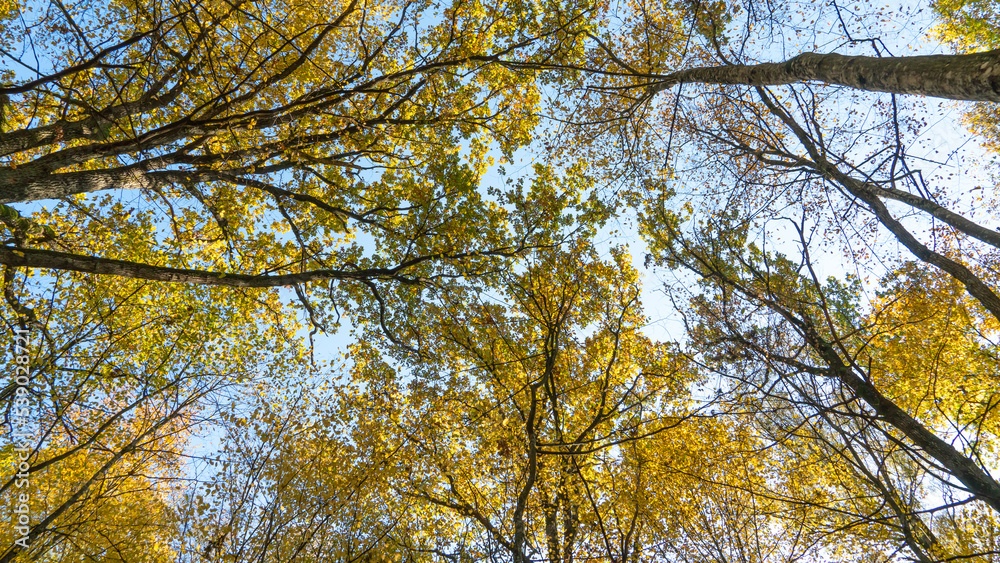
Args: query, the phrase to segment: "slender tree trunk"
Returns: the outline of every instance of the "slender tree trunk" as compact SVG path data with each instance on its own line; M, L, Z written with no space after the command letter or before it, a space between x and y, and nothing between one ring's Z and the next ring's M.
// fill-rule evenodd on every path
M648 89L654 94L682 83L731 84L757 86L767 86L814 81L862 90L938 97L959 100L1000 102L1000 49L986 52L958 55L941 55L882 58L833 54L804 53L784 62L753 65L733 65L687 69L659 77Z
M973 495L984 502L993 510L1000 514L1000 483L982 467L947 441L942 439L880 392L866 374L859 375L844 359L832 343L821 336L809 316L804 312L794 313L782 303L779 296L755 291L716 266L711 258L695 254L693 262L675 253L672 258L679 260L687 268L706 279L714 278L716 283L729 288L755 302L767 307L785 319L800 331L805 341L822 359L828 368L822 370L824 375L835 378L847 387L857 398L865 403L880 417L903 434L915 445L940 464ZM794 361L779 360L796 369L801 369L804 365ZM668 225L669 236L679 238L675 229ZM738 342L747 343L745 339L737 335ZM763 351L766 358L770 358L769 352Z
M250 288L284 287L296 284L327 280L350 281L384 279L391 279L401 283L418 283L417 278L407 278L402 274L405 270L420 263L446 257L442 255L429 255L413 258L393 267L385 268L356 268L313 270L297 273L267 275L234 273L180 268L60 252L43 249L0 247L0 264L10 266L72 271L172 283Z
M806 340L819 354L829 366L828 373L839 380L852 391L854 395L866 403L882 418L905 435L915 444L944 467L976 497L988 504L995 511L1000 513L1000 483L974 461L959 451L948 442L940 438L885 396L868 380L858 376L842 359L832 345L821 337L806 317L794 321L803 331ZM790 320L794 318L785 310L781 314Z
M542 505L545 523L545 534L549 561L558 563L562 561L562 557L560 551L560 543L558 522L559 502L561 496L557 493L554 501L551 499L546 491L542 490L541 494L543 500Z

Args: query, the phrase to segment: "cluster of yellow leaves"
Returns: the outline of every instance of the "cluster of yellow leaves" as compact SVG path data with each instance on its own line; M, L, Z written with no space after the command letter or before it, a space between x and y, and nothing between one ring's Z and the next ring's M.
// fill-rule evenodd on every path
M936 427L955 429L975 441L974 436L996 437L1000 420L996 411L996 387L990 375L997 372L996 341L1000 334L1000 323L982 310L959 283L909 262L896 276L892 284L873 307L874 311L866 321L873 335L869 342L873 364L872 379L887 393L907 409Z
M1000 49L1000 29L997 24L1000 19L1000 4L994 0L936 0L933 5L941 20L936 29L937 35L944 43L949 44L958 52L986 51ZM994 152L1000 153L1000 112L995 108L996 104L978 103L973 105L965 113L966 120L973 132L980 136L984 145Z

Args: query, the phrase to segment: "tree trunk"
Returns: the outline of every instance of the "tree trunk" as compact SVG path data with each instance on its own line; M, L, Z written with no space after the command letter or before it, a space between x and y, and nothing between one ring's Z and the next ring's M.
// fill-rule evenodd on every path
M731 84L757 86L767 86L815 81L862 90L938 97L958 100L1000 102L1000 49L986 52L958 55L941 55L882 58L833 54L804 53L782 63L764 63L756 65L734 65L693 68L658 77L648 90L654 94L682 83Z
M980 466L949 443L936 435L885 396L868 380L858 376L843 360L831 344L820 337L807 317L802 317L797 324L803 331L806 342L815 349L827 364L829 374L838 379L888 423L908 437L911 441L944 467L976 497L988 504L995 511L1000 513L1000 484ZM786 310L782 315L790 319Z
M442 255L427 255L414 258L392 267L353 268L313 270L298 273L276 274L247 274L169 267L115 259L73 254L42 249L0 247L0 265L70 271L174 283L249 288L287 287L296 284L328 280L347 281L390 279L400 283L418 283L419 278L408 278L403 274L407 269L423 262L446 258Z

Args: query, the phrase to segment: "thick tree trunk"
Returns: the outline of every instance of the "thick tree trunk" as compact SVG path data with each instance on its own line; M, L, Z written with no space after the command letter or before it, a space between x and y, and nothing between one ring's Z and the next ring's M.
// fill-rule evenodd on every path
M147 173L135 167L122 167L109 170L78 171L55 174L32 175L30 167L23 170L10 169L0 170L0 203L6 204L62 198L78 194L117 189L121 190L151 188L163 185L171 179L184 178L182 174L172 171L156 173Z
M994 51L960 55L941 55L881 58L832 54L804 53L782 63L764 63L756 65L733 65L687 69L659 77L648 89L654 94L682 83L731 84L757 86L768 86L813 81L863 90L929 96L959 100L1000 102L1000 49Z

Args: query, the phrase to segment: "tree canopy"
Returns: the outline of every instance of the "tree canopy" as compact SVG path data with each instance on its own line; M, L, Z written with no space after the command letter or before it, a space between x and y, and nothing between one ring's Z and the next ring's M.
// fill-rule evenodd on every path
M0 4L0 253L9 355L0 389L4 431L0 495L11 524L0 528L0 561L498 561L527 562L1000 561L1000 246L997 179L1000 52L996 1L959 0L886 8L862 2L694 2L185 0L11 1ZM647 313L667 308L671 322Z

